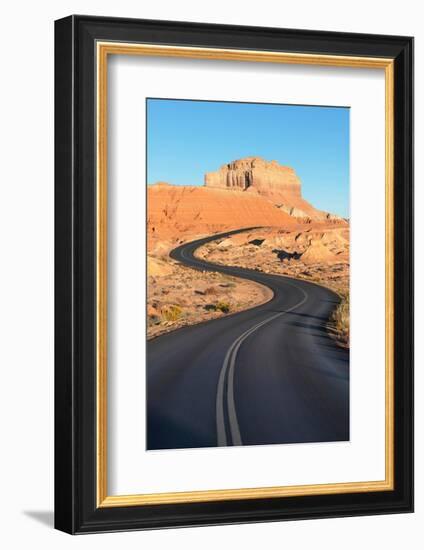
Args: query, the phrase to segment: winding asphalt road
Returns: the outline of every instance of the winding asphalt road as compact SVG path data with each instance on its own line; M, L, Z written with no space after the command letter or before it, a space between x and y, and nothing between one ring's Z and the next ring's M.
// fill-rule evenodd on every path
M341 441L349 440L349 353L335 344L326 329L326 323L338 300L337 295L328 289L302 280L262 273L252 270L209 263L193 257L197 247L209 242L247 229L223 233L185 244L171 251L171 257L187 266L204 271L215 271L251 280L268 286L275 296L267 303L245 311L174 331L149 341L147 347L147 449L157 449Z

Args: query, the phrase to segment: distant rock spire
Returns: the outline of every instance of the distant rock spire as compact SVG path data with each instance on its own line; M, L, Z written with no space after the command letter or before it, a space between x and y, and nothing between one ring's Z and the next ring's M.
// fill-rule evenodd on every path
M295 172L292 168L280 165L277 161L267 161L259 157L247 157L242 159L236 160L222 166L216 172L210 172L205 174L205 187L214 187L246 190L250 188L265 196L284 192L287 196L287 193L300 197L301 195L301 184Z

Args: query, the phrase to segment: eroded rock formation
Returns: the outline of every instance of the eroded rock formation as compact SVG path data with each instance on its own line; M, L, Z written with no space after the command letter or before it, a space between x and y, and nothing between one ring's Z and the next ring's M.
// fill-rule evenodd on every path
M219 170L205 174L205 186L175 186L162 181L148 187L148 237L149 247L157 247L163 239L170 240L187 235L202 235L236 228L261 226L278 227L288 229L298 225L311 227L317 222L321 225L348 226L347 222L338 217L316 209L302 197L300 180L292 168L280 165L277 161L267 161L258 157L247 157L223 165Z
M258 194L267 198L275 205L293 217L314 220L321 220L325 218L327 213L315 209L312 205L302 198L301 189L301 182L293 168L281 165L276 161L267 161L259 157L246 157L221 166L217 171L206 173L204 182L207 188L217 188L231 190L235 189Z
M205 187L234 188L245 190L252 188L259 192L262 191L267 194L274 192L281 192L300 197L301 195L301 184L295 172L292 168L280 165L277 161L267 161L259 157L247 157L242 159L236 160L222 166L219 170L205 174Z
M162 183L148 186L148 196L147 225L150 245L158 239L170 239L183 235L192 235L207 234L241 227L262 226L292 227L296 224L296 220L285 212L277 208L265 198L257 194L245 193L236 189L231 192L227 192L222 189L211 189L203 187L175 186Z

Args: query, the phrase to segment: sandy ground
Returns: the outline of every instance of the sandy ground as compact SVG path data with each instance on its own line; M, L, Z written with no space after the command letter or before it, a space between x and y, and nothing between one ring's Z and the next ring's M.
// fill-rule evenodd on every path
M272 296L272 292L267 288L261 285L214 272L201 272L182 266L168 257L160 258L148 256L148 295L147 316L148 320L147 335L149 339L183 326L194 324L247 309L268 301Z

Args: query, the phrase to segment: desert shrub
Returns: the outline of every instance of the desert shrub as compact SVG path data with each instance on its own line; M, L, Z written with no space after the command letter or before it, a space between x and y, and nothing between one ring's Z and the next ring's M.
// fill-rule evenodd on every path
M205 310L210 311L220 311L224 313L228 313L230 310L230 305L228 302L222 301L217 302L219 303L213 304L206 304L204 307Z
M161 315L163 320L166 321L175 321L179 319L182 315L182 309L177 305L170 305L168 306L164 306L161 311Z
M349 344L350 320L350 307L349 294L342 294L340 302L334 311L331 318L332 323L337 334L338 339L344 344L348 346Z
M221 301L216 304L216 309L224 313L228 313L230 310L230 305L229 303L224 301Z

